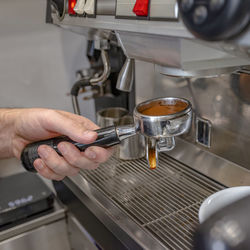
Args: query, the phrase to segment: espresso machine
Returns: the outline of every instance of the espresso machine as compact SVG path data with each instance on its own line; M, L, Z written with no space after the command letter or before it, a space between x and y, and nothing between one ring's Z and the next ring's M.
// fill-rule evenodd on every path
M149 169L146 158L125 161L113 157L96 170L90 171L81 171L79 175L54 183L58 196L68 209L68 228L72 246L76 249L193 249L193 234L198 226L198 211L203 200L212 194L227 187L250 185L250 160L249 156L250 136L250 18L250 0L237 1L233 0L163 0L48 0L46 18L47 22L83 35L89 40L89 45L93 50L91 56L92 67L98 60L99 68L92 69L94 73L81 76L70 92L75 113L82 113L79 103L80 92L92 90L96 111L111 106L125 107L134 116L135 126L129 127L125 134L142 133L148 141L147 150L156 140L159 159L156 170ZM161 131L164 138L156 136L149 128L166 128L171 122L170 118L153 125L140 117L140 103L147 104L148 100L163 100L163 98L187 101L188 108L185 113L186 123L181 133L170 133L174 127L173 122L169 130ZM120 58L119 63L111 63L116 56Z

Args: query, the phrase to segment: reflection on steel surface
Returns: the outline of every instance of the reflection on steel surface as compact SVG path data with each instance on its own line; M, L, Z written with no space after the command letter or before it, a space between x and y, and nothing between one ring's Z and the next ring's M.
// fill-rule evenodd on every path
M211 194L223 188L223 186L202 175L183 164L164 154L160 155L160 163L158 169L153 171L149 170L145 167L147 164L145 160L125 161L119 161L113 158L106 163L102 164L97 170L91 171L82 171L81 175L90 185L98 190L101 195L106 197L112 204L118 208L137 224L143 231L149 233L152 237L171 249L192 249L192 238L193 232L198 224L198 213L199 207L203 200ZM101 199L98 200L98 196L93 193L85 191L87 195L101 203ZM106 203L107 212L112 214L112 210L108 208ZM122 222L126 227L126 221L122 220Z
M188 137L184 138L201 149L214 154L249 170L250 170L250 159L249 155L250 141L250 102L248 102L249 88L246 82L250 80L250 75L242 74L225 75L220 77L210 78L192 78L189 85L186 79L174 78L170 78L156 73L155 76L154 84L151 83L152 79L149 79L150 84L147 84L147 79L138 77L136 79L137 87L136 91L137 95L137 99L141 102L148 99L158 97L163 95L176 96L188 99L192 103L194 114L206 119L210 121L212 125L211 138L211 147L206 149L195 142L195 128L193 126ZM136 62L137 76L141 76L146 63ZM149 65L147 65L147 71L150 71ZM244 184L249 186L249 182ZM147 88L140 86L145 86L146 83ZM152 70L154 69L152 65Z

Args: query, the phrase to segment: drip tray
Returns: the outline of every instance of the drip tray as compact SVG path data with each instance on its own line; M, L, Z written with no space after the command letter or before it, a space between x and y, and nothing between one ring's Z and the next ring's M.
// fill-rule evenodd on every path
M107 162L101 165L98 169L91 171L86 170L81 172L82 177L92 186L96 188L101 193L140 227L154 238L159 241L168 249L192 249L192 241L193 233L198 224L198 211L203 200L212 194L224 188L223 186L165 154L161 154L159 160L159 167L154 170L148 169L147 162L143 159L131 161L122 161L112 158Z

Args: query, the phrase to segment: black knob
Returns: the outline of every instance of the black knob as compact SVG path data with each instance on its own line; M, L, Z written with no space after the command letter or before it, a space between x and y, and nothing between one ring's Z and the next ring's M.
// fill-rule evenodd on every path
M217 11L221 10L221 9L224 5L225 4L225 0L210 0L209 7L210 10L213 11Z
M178 0L179 7L179 11L182 18L183 22L192 34L201 39L213 41L217 41L230 39L240 34L249 25L250 21L250 0Z
M200 25L200 24L204 23L208 15L208 11L206 7L207 6L199 6L195 8L193 15L193 20L194 24Z
M194 0L182 0L181 2L181 6L183 11L186 12L190 11L194 3Z

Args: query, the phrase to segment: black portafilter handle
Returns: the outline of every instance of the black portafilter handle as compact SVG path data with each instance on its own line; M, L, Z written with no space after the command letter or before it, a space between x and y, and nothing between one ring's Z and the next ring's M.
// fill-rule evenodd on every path
M215 250L219 249L228 250L249 250L250 248L250 196L247 196L223 208L214 214L202 223L198 228L194 236L194 246L193 250Z
M112 126L110 127L102 128L94 131L98 134L97 140L92 143L88 144L84 144L76 142L70 139L69 137L65 136L61 136L45 140L32 143L27 145L23 150L21 156L21 161L24 168L28 171L33 172L37 172L33 165L34 161L38 158L41 158L38 154L38 147L41 145L47 145L51 147L60 155L62 155L58 149L57 147L60 142L69 142L76 146L80 151L84 151L87 148L91 146L98 146L106 148L120 143L120 141L119 136L118 136L116 131L116 127Z

